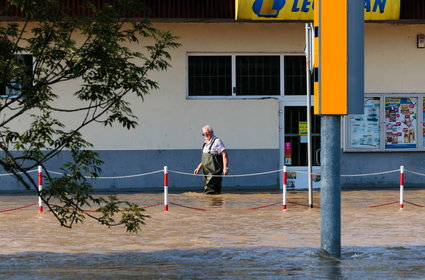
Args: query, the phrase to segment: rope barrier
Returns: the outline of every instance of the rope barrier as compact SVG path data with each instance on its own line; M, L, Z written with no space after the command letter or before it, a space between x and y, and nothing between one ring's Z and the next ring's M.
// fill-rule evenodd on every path
M289 203L297 205L311 208L315 208L319 209L322 207L318 206L311 206L304 204L296 202L290 201L289 202Z
M97 179L121 179L130 178L139 177L161 173L164 171L162 170L158 170L156 171L149 172L147 173L143 173L131 175L122 176L108 177L97 177ZM90 177L85 177L88 178L92 178Z
M425 176L425 174L417 172L412 171L405 169L405 172L411 173L417 175L421 176Z
M3 173L5 174L0 174L0 177L8 176L12 176L15 174L11 173ZM28 173L33 173L38 171L38 169L33 169L35 170L30 170L26 172ZM24 174L24 172L17 172L17 174Z
M0 213L2 213L19 210L31 207L36 205L39 203L33 203L28 205L27 205L10 209L2 210L0 210ZM209 211L208 209L193 207L172 202L169 202L169 204L185 208L201 211ZM256 210L265 208L277 205L283 203L280 201L277 202L268 204L260 206L248 208L245 210ZM386 206L398 203L400 201L395 201L376 205L372 205L363 207L361 208L374 208ZM160 202L155 204L145 206L141 206L138 208L144 209L162 205L164 203ZM408 201L403 201L406 203L417 207L424 208L425 206ZM308 207L310 207L308 205L292 201L288 201L288 203L301 206ZM83 210L84 212L93 213L100 212L97 210ZM322 207L318 206L314 206L313 208L321 209L320 208Z
M373 208L385 206L397 203L399 203L399 201L395 201L393 202L392 202L381 204L369 206L363 207L366 208Z
M157 206L162 205L164 204L161 202L159 203L158 203L150 205L144 206L140 206L139 209L144 209ZM83 212L92 213L97 213L101 211L96 210L82 210ZM59 207L60 207L62 206L52 204L52 206ZM120 210L120 212L124 212L126 210ZM36 204L35 202L34 206ZM69 209L68 207L67 209Z
M411 205L418 207L425 207L425 206L424 206L417 204L404 200L404 202L405 202Z
M196 174L174 170L167 170L171 173L182 175L201 177L207 176L212 177L222 177L229 178L256 176L266 175L281 172L284 170L282 168L277 170L267 171L263 172L242 174L228 175L212 175ZM139 177L151 175L161 173L164 171L162 170L157 170L151 172L134 174L130 175L114 176L101 176L95 178L97 179L122 179ZM400 169L393 170L380 172L359 174L351 174L341 175L341 177L371 176L375 175L379 175L392 173L400 171ZM425 174L413 171L407 170L405 171L407 172L421 176L425 176ZM63 173L54 171L48 170L49 173L57 175L63 175ZM0 174L0 176L12 176L12 173L6 173L4 174ZM308 174L308 172L302 171L291 171L294 172L304 174ZM26 173L38 172L36 170L31 170ZM310 173L313 175L320 175L320 173ZM83 176L88 179L90 179L93 177L87 176ZM23 172L19 172L18 174L23 174Z
M22 209L37 205L39 203L34 203L20 207L10 209L2 210L0 212L1 213L13 211Z
M101 211L96 210L82 210L83 212L92 213L97 213Z
M256 210L272 206L283 203L280 201L275 203L274 203L261 206L249 208L246 210Z
M204 211L208 211L208 210L203 208L199 208L187 206L181 204L170 202L169 203L169 204L181 207L195 210Z
M134 174L132 175L114 176L107 177L99 176L101 177L96 177L96 179L123 179L139 177L161 173L164 171L162 170L156 170L158 171L154 171L145 173ZM52 171L49 170L48 172L54 174L59 175L63 175L63 173ZM84 176L84 178L88 179L92 179L92 177L88 176Z
M395 170L380 172L373 173L359 174L342 175L340 176L343 177L351 177L368 176L379 175L392 173L397 172L401 171L399 170L401 169L397 169Z
M153 207L157 206L162 205L164 204L161 202L160 203L152 204L154 205L142 206L138 208L144 209Z
M65 175L63 173L59 172L52 171L48 170L49 173L57 175Z
M164 205L164 211L168 211L168 204L190 209L204 211L209 211L206 209L194 207L171 202L168 202L168 172L183 175L202 177L206 176L211 177L242 177L266 175L283 171L283 197L282 201L256 207L247 208L247 210L256 210L276 205L282 202L282 210L286 210L286 195L287 173L287 165L283 169L254 173L230 175L214 175L196 174L167 169L169 168L165 165L163 170L158 170L149 172L130 175L105 177L97 177L97 179L119 179L132 178L151 175L164 172L164 202L157 203L152 205L144 206L139 208L148 208L160 205ZM397 172L400 172L400 199L397 201L376 205L366 206L366 208L371 208L384 206L394 204L400 201L400 209L403 209L403 202L419 207L425 207L421 205L410 202L404 200L404 177L405 171L416 175L425 176L425 174L409 170L405 170L404 166L400 166L400 169L391 170L387 171L361 174L357 174L341 175L341 177L345 177L368 176L386 174ZM42 169L40 165L38 170L30 170L28 173L38 172L38 184L39 190L41 193L42 185ZM26 208L38 204L36 203L25 206L1 211L0 213ZM313 208L321 208L292 201L288 203ZM39 213L42 213L42 204L41 197L39 197ZM52 171L47 171L53 174L63 175L63 173ZM0 176L9 176L14 174L8 173L6 174L0 174ZM83 210L87 212L99 212L95 210ZM295 172L308 174L307 172L301 171L292 171ZM88 175L84 177L91 179Z
M257 176L270 174L280 172L284 169L280 169L278 170L269 171L263 172L246 174L230 175L213 175L207 174L209 175L200 174L196 174L185 172L178 171L172 170L167 170L171 173L175 173L176 174L201 177L207 176L210 177L222 177L226 178L235 177L242 177Z

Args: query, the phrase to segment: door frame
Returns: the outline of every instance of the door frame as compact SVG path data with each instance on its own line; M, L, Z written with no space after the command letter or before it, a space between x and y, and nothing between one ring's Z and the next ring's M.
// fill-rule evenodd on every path
M284 152L285 130L285 107L296 106L307 106L307 96L303 95L299 95L295 96L282 96L279 100L279 164L279 169L283 170L284 162ZM307 181L308 175L308 166L294 166L292 167L288 167L288 172L294 171L298 173L296 181L291 181L291 183L295 183L295 189L307 189L308 187ZM313 174L321 173L321 170L320 166L313 166L312 169ZM279 184L281 190L283 187L283 176L279 176ZM320 188L320 182L313 182L313 188ZM311 107L313 107L313 96L311 96ZM289 184L290 180L288 180L288 186Z

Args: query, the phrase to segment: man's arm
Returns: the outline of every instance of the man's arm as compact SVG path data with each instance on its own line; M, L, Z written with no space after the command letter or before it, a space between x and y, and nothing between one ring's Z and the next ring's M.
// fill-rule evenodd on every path
M194 171L194 174L198 174L199 172L202 167L202 161Z
M229 164L229 160L227 150L223 150L221 153L221 154L223 158L223 174L226 175L229 173L229 167L228 169Z

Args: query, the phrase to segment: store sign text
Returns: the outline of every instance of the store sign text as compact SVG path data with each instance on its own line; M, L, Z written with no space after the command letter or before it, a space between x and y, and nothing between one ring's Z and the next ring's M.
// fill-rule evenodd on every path
M263 20L313 20L314 0L237 0L237 12L236 19ZM400 0L364 0L365 16L365 20L395 20L399 18L400 8Z

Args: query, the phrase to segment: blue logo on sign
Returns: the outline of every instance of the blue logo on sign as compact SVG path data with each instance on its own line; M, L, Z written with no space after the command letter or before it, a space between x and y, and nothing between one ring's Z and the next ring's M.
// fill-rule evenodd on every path
M281 9L284 7L286 0L255 0L252 7L253 12L257 15L263 17L277 17Z

